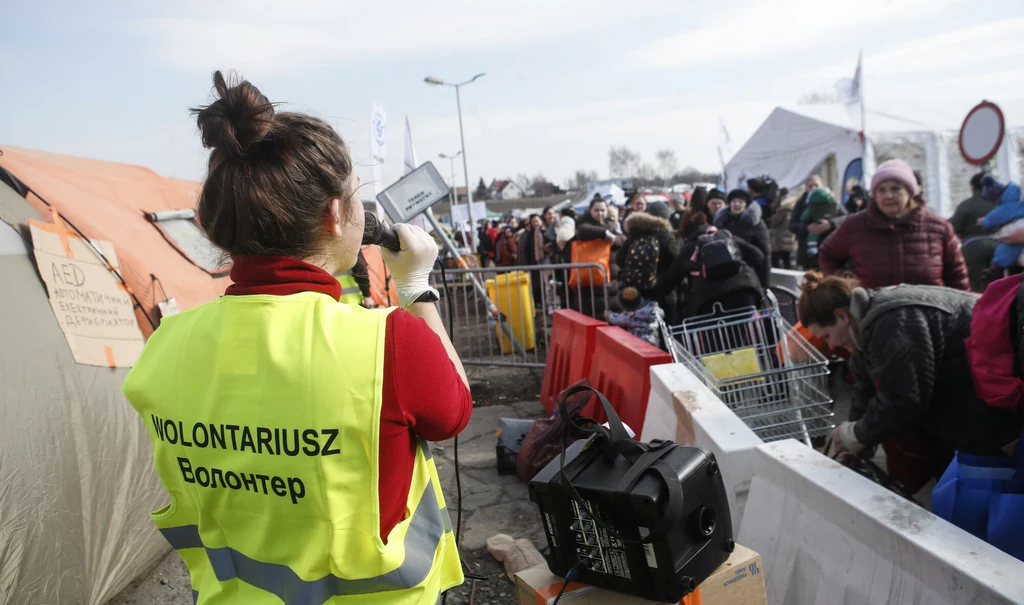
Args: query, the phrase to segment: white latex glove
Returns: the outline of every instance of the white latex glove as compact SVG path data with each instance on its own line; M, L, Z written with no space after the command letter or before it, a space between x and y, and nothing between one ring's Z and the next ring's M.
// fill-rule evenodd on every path
M831 437L835 450L840 453L841 459L843 453L848 453L855 457L858 454L864 449L864 445L857 440L854 429L855 422L845 421L833 430Z
M381 247L383 259L391 274L398 293L399 303L402 308L406 308L415 302L417 298L425 292L433 292L437 294L437 290L430 286L429 278L431 270L438 256L438 248L433 238L420 227L406 224L397 224L393 225L399 237L401 250L396 253Z

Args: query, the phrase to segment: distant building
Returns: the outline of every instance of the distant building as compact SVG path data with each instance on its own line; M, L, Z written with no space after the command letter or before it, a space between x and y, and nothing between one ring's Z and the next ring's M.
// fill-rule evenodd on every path
M488 198L492 200L512 200L521 198L526 195L522 188L510 180L500 180L494 179L488 189Z

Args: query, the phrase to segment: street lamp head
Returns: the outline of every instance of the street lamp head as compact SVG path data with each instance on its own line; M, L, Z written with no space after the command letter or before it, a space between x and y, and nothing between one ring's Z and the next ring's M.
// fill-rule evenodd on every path
M436 85L444 85L445 83L443 80L435 76L429 76L425 78L424 77L424 81L429 84Z
M485 73L480 73L476 75L469 81L472 82L473 82L482 77L486 75Z

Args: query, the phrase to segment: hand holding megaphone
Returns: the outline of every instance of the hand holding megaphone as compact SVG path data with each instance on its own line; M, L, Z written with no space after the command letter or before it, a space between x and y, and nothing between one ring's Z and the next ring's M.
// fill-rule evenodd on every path
M400 307L407 307L422 297L426 300L438 300L439 296L436 290L430 286L430 273L438 256L438 247L432 237L419 227L406 224L396 224L393 228L380 222L371 213L366 213L363 240L364 245L375 244L381 246L383 258L391 274L398 293Z
M396 252L400 251L400 240L395 230L389 225L378 220L375 215L370 212L365 212L364 225L364 231L362 239L362 245L377 245L383 248Z

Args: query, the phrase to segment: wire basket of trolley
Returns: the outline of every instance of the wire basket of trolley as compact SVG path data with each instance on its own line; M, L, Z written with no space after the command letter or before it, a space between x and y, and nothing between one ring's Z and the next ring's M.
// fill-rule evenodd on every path
M728 312L716 305L711 314L692 317L675 326L664 326L663 337L675 362L683 363L723 402L732 410L765 442L795 438L811 446L811 441L825 436L834 428L832 404L828 386L828 360L782 317L774 296L768 290L765 308L748 307Z

